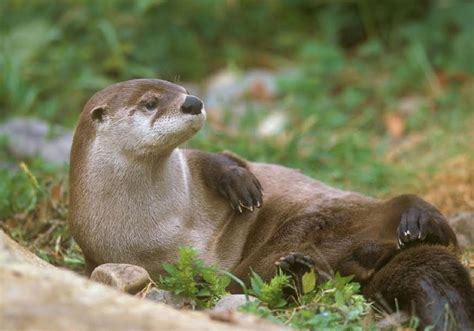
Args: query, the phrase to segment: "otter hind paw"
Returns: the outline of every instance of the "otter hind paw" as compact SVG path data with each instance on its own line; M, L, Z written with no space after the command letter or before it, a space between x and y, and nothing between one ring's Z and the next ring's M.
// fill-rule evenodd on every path
M285 273L293 277L302 277L306 273L310 271L314 266L314 261L309 257L300 253L290 253L290 254L279 259L275 264Z
M287 289L287 296L294 296L303 293L303 276L307 273L313 270L317 273L314 268L315 264L313 259L301 253L290 253L290 254L279 259L275 264L282 272L290 277L295 287L291 289ZM316 280L319 278L317 276Z
M263 189L260 183L253 173L248 170L248 169L236 166L232 166L221 179L219 189L222 195L227 198L233 210L243 213L246 210L253 212L256 208L260 208L263 203Z
M442 216L432 212L431 211L414 205L402 214L400 223L398 227L398 243L400 248L403 248L409 245L424 242L430 237L435 238L443 243L443 238L441 225L443 221Z

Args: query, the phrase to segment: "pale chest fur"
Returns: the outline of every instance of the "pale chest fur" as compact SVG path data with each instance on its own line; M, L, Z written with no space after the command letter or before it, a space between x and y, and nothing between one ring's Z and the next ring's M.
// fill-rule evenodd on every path
M82 240L88 241L86 245L93 253L98 263L135 261L152 269L158 268L146 264L161 264L160 262L174 262L179 246L193 246L205 255L207 260L217 260L208 248L214 235L213 226L208 220L218 221L220 215L208 215L205 209L196 207L204 204L203 197L196 185L191 185L191 175L184 154L177 148L168 159L150 166L130 165L116 156L112 158L90 160L89 168L94 170L85 188L88 192L84 196L92 198L87 201L83 201L84 209L81 214L82 229L90 235Z

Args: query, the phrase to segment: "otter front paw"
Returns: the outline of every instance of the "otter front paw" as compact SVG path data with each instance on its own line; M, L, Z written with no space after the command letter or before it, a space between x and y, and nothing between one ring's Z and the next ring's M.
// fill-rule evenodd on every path
M411 207L402 214L400 223L398 227L398 239L399 247L403 248L409 245L424 242L436 244L448 245L450 241L449 234L444 230L447 225L445 219L437 210L432 210L425 207L416 205Z
M259 208L263 203L263 190L261 185L257 178L247 169L239 166L230 166L219 180L219 191L229 202L232 208L242 213L244 209L246 209L253 213L255 208Z

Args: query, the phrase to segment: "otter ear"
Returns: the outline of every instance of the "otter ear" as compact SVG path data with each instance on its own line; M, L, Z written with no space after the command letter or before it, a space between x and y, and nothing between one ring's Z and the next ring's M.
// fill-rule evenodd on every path
M94 122L101 122L103 121L105 116L106 116L107 109L106 106L96 106L98 107L94 107L90 112L91 117Z

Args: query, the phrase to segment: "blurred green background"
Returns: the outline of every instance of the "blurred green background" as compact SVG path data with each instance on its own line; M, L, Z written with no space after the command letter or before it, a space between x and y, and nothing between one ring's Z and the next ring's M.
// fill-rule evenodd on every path
M153 77L188 83L203 92L214 73L225 71L244 75L249 70L257 68L275 73L277 92L268 99L256 86L245 97L259 101L247 104L244 111L234 112L232 104L209 112L208 126L190 142L189 146L212 151L231 150L251 160L278 163L300 169L307 174L343 188L355 190L374 195L386 195L406 191L422 191L434 173L446 170L446 162L459 159L463 167L473 170L474 90L474 1L343 0L323 1L285 0L278 1L232 0L169 1L164 0L120 1L50 1L2 0L0 4L0 122L19 116L33 116L53 124L73 128L83 105L94 92L118 81L140 77ZM5 137L0 140L0 157L10 162L26 161L23 171L0 169L0 219L11 234L26 240L25 225L33 221L37 233L51 229L52 221L67 219L67 166L59 169L38 159L14 160ZM260 134L257 128L275 113L283 116L282 129L270 136ZM68 236L62 224L51 230L54 240L64 243ZM70 258L58 246L55 253L47 254Z

